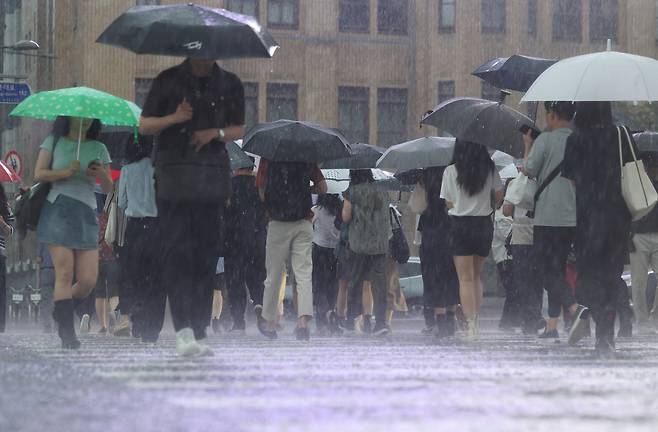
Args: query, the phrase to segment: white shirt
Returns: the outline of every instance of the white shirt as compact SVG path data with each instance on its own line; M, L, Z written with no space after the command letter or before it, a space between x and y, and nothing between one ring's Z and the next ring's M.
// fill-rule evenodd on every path
M527 216L528 210L517 206L514 207L514 221L512 227L512 234L511 245L532 245L534 238L534 220ZM505 200L505 204L511 204L508 199L506 195ZM516 179L512 181L513 183ZM509 186L508 191L509 193Z
M503 186L502 181L497 171L487 178L487 180L481 191L474 195L470 195L457 184L457 171L455 165L450 165L444 171L440 197L450 202L454 206L447 212L452 216L490 216L493 212L491 198L491 192L501 190Z
M151 159L147 157L137 162L126 165L121 169L121 175L119 179L119 187L118 206L123 209L128 217L136 218L157 217L156 193L155 190L154 169Z
M495 213L494 226L494 234L492 244L492 253L495 263L497 264L505 261L511 259L508 253L506 245L507 238L512 228L513 220L511 217L504 216L502 210L498 209Z

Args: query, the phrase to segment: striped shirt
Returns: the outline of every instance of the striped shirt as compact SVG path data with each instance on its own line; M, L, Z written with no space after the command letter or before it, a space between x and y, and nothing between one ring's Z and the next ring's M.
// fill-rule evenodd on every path
M13 235L15 231L15 222L16 220L11 209L8 205L8 213L9 215L5 222L9 225L10 231L8 235L9 236ZM0 230L0 254L4 255L6 250L6 234Z

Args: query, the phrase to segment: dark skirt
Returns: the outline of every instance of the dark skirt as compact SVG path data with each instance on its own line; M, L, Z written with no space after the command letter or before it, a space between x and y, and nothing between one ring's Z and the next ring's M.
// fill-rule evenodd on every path
M49 245L55 245L74 250L98 250L99 236L99 223L95 212L92 208L80 201L64 195L59 195L53 203L45 202L40 216L37 228L37 237L39 242Z
M474 256L487 257L491 250L493 235L493 221L491 216L469 216L461 217L451 216L451 223L450 239L451 247L451 252L453 256Z

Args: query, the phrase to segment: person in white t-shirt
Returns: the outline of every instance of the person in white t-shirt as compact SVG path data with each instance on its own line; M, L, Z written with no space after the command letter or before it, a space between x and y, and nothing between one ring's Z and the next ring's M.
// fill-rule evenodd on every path
M457 139L455 146L453 164L447 167L444 172L441 190L441 196L446 202L451 218L451 249L459 280L461 305L467 320L467 339L477 339L479 335L478 316L482 301L483 294L481 274L484 263L491 250L493 235L493 218L494 206L502 200L503 185L486 148L480 144Z

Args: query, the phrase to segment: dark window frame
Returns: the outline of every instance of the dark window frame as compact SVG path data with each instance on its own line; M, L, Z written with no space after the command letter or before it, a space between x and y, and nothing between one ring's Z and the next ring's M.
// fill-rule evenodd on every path
M456 33L457 6L457 0L438 0L438 28L440 33ZM452 15L452 25L450 26L444 25L443 19L444 15L445 7L449 1L453 8Z
M456 95L456 80L440 80L437 87L438 97L437 99L439 104L447 100L454 98ZM450 92L446 92L444 89L452 87Z
M276 120L280 118L274 119L270 114L270 102L274 100L294 101L295 118L289 118L289 120L297 120L299 117L299 85L296 83L278 83L273 82L267 83L266 90L266 121L269 122ZM294 90L290 93L294 93L294 98L284 94L284 89ZM282 93L275 94L278 89Z
M357 142L368 143L370 136L370 88L357 86L338 86L338 127L344 132L349 141ZM347 130L341 123L341 106L345 103L350 103L355 104L359 103L365 105L366 113L365 112L364 136L362 139L354 138L352 134L356 130Z
M274 29L287 30L298 30L299 28L300 5L299 0L268 0L267 7L267 24L268 28ZM292 24L279 23L270 21L270 7L272 3L276 3L280 4L287 3L292 3L294 10L294 23Z
M480 28L482 34L505 34L507 25L507 0L481 0L481 11ZM487 17L491 18L492 22L496 18L495 11L502 11L502 20L498 23L487 23L485 19ZM501 2L503 7L499 7Z
M481 81L481 99L497 102L500 101L500 89L485 81Z
M244 4L245 0L227 0L226 6L227 10L229 10L238 13L245 14L243 10L244 8ZM257 20L260 20L260 0L253 0L255 4L255 11L253 15ZM239 3L240 5L239 11L235 5Z
M407 88L395 87L381 87L377 89L377 141L379 146L385 147L403 142L406 138L408 134L408 128L409 92ZM385 104L390 105L402 105L404 109L402 130L397 131L382 131L382 124L390 125L391 122L382 123L382 109ZM400 137L393 140L398 142L385 143L382 137L384 134L393 135L397 135Z
M366 34L370 33L371 19L370 8L371 4L371 0L340 0L339 3L339 21L338 19L339 32L344 33L355 33ZM353 9L358 9L359 7L363 8L364 6L367 13L363 23L358 23L357 20L351 20L348 18L356 16Z
M590 14L589 35L591 42L603 42L609 39L615 42L618 40L619 24L619 4L618 0L590 0L589 7ZM614 10L614 21L609 21L609 16L604 13L605 6L604 3L608 3ZM614 31L614 34L607 34L608 30Z
M583 10L581 0L553 0L552 23L552 40L558 42L572 42L581 43L583 39ZM578 25L567 33L564 32L569 28L565 21L569 17L574 21L569 25L577 23ZM575 10L569 10L572 6Z
M408 0L378 0L377 9L377 30L379 34L399 36L407 36L409 31L409 4ZM404 9L404 13L396 16L399 20L390 21L389 14L396 15L394 11L399 8ZM403 23L403 25L393 26L392 23Z
M259 123L259 116L260 112L259 105L259 98L260 84L257 82L243 82L245 103L245 125L247 130L253 126ZM255 118L251 119L253 123L250 123L249 121L247 109L249 105L249 101L255 101Z

